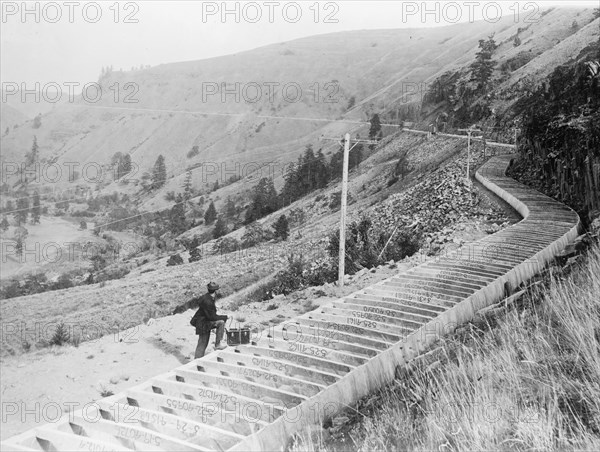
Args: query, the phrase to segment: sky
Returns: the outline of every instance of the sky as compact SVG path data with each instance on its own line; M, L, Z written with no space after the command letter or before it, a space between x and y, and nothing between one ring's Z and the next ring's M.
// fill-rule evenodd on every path
M527 20L534 20L542 9L566 3L549 1L471 1L442 2L400 1L258 1L254 2L190 1L75 1L37 2L1 1L0 44L0 78L3 83L15 83L29 90L38 84L90 83L97 81L102 67L112 65L115 70L174 62L196 60L229 54L312 35L360 29L410 28L440 26L475 20L494 20L508 16L525 24ZM598 0L586 1L568 1L569 5L581 7L598 7Z

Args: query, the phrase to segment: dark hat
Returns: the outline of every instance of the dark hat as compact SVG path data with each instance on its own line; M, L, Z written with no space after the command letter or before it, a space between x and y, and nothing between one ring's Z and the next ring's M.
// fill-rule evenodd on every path
M211 292L218 290L220 286L217 284L213 282L210 282L207 286L208 291Z

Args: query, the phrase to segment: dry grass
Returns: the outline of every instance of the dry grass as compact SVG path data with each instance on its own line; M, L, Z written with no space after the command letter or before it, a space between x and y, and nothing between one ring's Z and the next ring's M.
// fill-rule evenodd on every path
M273 259L257 262L260 257L268 256L269 250L265 248L256 249L255 256L212 256L200 262L173 267L161 267L159 272L151 274L131 274L124 278L96 284L80 286L67 289L2 300L0 311L4 327L1 339L0 356L14 355L45 348L52 338L57 324L63 321L72 331L70 343L74 345L138 325L147 323L149 319L163 317L171 314L176 306L184 303L198 293L204 293L206 281L217 280L222 284L222 295L238 299L245 303L245 288L252 287L263 278L272 273Z
M334 419L333 426L324 431L302 436L292 448L299 450L436 450L451 451L474 450L600 450L600 245L596 244L579 267L568 275L557 269L550 271L546 283L525 298L519 309L508 312L494 328L484 331L471 328L469 332L448 338L436 358L423 360L407 369L390 385L362 400L352 409L340 416L343 426Z

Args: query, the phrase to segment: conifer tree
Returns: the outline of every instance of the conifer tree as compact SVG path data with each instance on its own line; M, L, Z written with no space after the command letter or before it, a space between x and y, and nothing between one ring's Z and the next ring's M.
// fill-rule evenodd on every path
M376 112L372 117L370 121L369 138L372 140L376 140L374 139L380 138L381 130L381 123L379 115Z
M246 214L245 223L248 224L269 214L277 210L278 208L278 197L274 186L273 179L264 177L266 178L261 178L253 190L252 202Z
M284 206L288 205L292 202L297 199L296 184L297 186L297 167L295 163L291 163L288 168L284 175L284 185L281 192L280 197L280 205Z
M17 256L22 257L23 247L23 239L20 237L19 236L16 240L16 252Z
M213 230L213 239L217 239L227 234L228 230L227 229L227 225L225 221L222 216L219 216L215 224L215 226Z
M192 175L191 170L187 170L185 178L183 188L184 192L183 194L183 198L186 202L187 201L192 198Z
M217 212L213 202L212 200L204 216L206 226L211 224L216 220L217 216Z
M29 153L27 154L26 159L26 166L30 166L34 164L38 161L39 157L39 147L37 141L37 136L34 135L32 147Z
M152 176L152 183L151 187L154 189L157 189L161 187L165 184L167 175L165 161L164 157L161 155L159 155L154 165Z
M34 191L33 202L33 206L31 214L31 224L38 224L40 223L41 211L40 196L38 191Z
M480 92L484 92L487 90L496 62L492 60L492 56L498 46L494 40L492 35L486 40L479 40L479 46L480 50L476 55L476 60L471 66L472 73L471 80L477 82L477 90Z
M281 215L275 223L273 227L274 233L275 238L280 238L285 241L289 235L289 224L286 215Z
M227 200L226 210L226 214L227 218L231 219L231 218L235 217L236 213L236 207L233 201L229 196Z
M187 224L185 214L185 210L183 202L177 202L171 209L169 213L169 217L170 231L174 234L178 235L187 230Z
M127 153L123 155L121 159L119 169L120 167L119 178L120 178L131 172L132 168L132 163L130 154Z
M0 230L1 232L5 232L7 231L9 227L9 223L5 215L3 218L1 222L0 223Z
M26 223L29 212L29 201L28 197L20 197L17 201L15 210L13 214L18 227L23 223Z

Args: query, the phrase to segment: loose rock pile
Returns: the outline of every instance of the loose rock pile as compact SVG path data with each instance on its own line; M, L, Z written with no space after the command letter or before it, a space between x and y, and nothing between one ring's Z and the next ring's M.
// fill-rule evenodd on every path
M375 226L391 232L398 226L399 228L413 226L415 230L423 234L425 245L435 246L449 242L457 224L470 220L480 221L483 230L489 233L495 232L504 226L508 219L502 209L479 192L465 179L467 154L462 153L456 157L451 159L440 168L430 174L420 176L423 180L403 193L393 195L371 212L370 216ZM478 152L471 156L471 172L484 161L482 153Z

